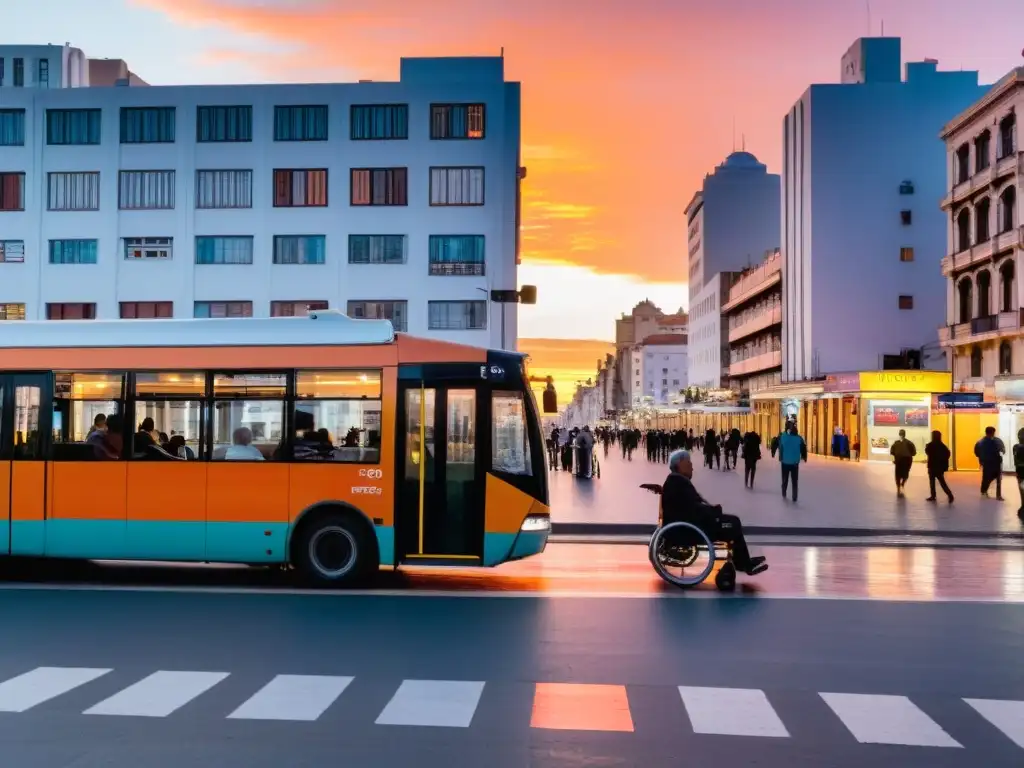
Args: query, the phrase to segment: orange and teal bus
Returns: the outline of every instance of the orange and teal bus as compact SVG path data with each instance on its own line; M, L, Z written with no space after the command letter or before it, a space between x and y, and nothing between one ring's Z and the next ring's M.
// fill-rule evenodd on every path
M543 552L550 529L545 453L539 414L521 355L396 334L387 320L357 320L326 310L302 318L32 322L0 323L0 555L98 560L146 560L288 565L314 583L344 585L376 572L380 566L422 565L491 566Z

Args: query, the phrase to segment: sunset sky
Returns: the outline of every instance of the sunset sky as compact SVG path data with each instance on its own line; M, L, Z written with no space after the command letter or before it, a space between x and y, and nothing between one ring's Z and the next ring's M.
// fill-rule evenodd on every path
M521 337L560 336L577 339L613 339L615 316L647 296L668 312L686 304L684 208L704 176L733 149L733 124L749 149L778 173L782 117L810 83L837 81L840 57L856 37L880 31L903 38L904 61L935 57L944 69L980 69L983 82L993 82L1022 61L1024 6L1022 0L975 0L969 12L963 0L639 0L35 0L3 14L0 43L72 43L93 57L126 58L133 70L152 84L353 81L361 78L397 80L400 56L496 55L504 46L507 78L523 82L523 155L529 174L525 189L522 282L538 285L539 305L521 308Z

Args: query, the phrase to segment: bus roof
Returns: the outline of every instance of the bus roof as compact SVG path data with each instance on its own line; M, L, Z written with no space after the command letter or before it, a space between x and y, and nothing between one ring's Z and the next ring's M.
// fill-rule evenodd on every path
M389 320L350 318L336 310L311 311L307 317L204 319L147 319L119 320L26 321L0 323L0 348L65 348L250 347L378 345L390 344L395 341L395 332Z

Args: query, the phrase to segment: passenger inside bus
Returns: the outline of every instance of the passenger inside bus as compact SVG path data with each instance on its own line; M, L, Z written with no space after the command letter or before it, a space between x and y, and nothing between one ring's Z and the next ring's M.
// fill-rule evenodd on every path
M233 461L264 461L264 456L256 446L252 445L253 439L253 432L247 427L239 427L233 431L233 444L227 448L223 456L224 460Z

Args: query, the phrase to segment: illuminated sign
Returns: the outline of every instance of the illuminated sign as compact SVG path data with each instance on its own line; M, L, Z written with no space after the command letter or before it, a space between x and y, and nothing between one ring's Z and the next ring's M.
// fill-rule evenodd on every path
M952 376L951 372L931 371L876 371L872 372L861 372L859 376L860 392L907 392L948 393L952 388Z

